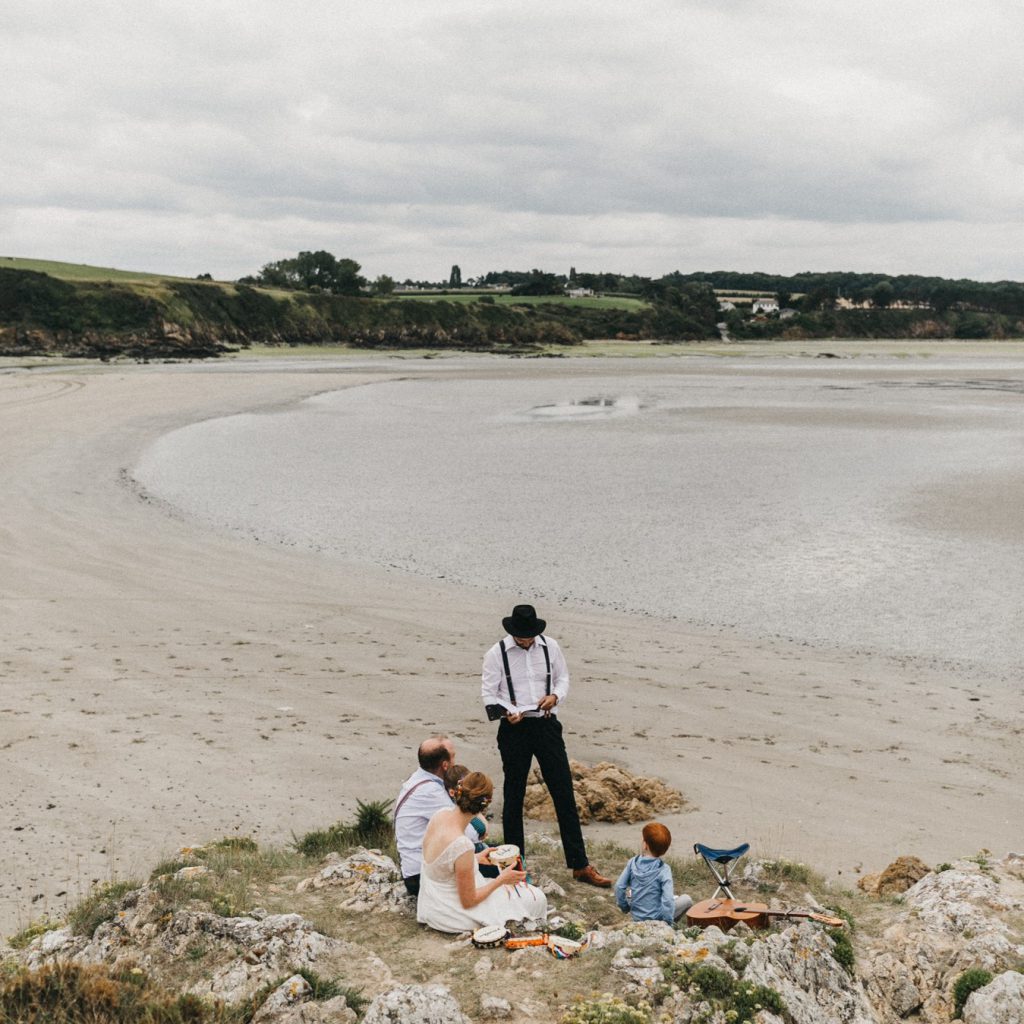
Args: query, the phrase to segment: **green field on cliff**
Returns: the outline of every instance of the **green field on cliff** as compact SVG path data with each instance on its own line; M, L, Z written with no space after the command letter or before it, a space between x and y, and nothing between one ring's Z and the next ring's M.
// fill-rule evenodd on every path
M58 279L68 281L107 282L142 282L157 283L164 280L189 280L185 278L177 278L172 275L100 267L57 261L5 256L0 256L0 268L43 273Z
M423 302L444 301L467 303L482 301L492 301L496 304L513 306L562 305L577 308L609 310L613 309L630 310L639 310L649 307L650 303L642 299L618 296L587 296L576 298L559 295L544 295L534 296L474 291L447 291L437 293L405 292L396 292L390 297L402 301L419 301Z

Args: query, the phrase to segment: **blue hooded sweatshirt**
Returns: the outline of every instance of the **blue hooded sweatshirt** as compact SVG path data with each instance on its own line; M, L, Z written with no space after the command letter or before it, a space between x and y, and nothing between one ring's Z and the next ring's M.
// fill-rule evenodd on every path
M674 901L672 869L659 858L638 855L632 858L626 865L615 886L615 899L621 911L630 911L633 921L660 920L672 924L674 919ZM627 899L627 889L632 891Z

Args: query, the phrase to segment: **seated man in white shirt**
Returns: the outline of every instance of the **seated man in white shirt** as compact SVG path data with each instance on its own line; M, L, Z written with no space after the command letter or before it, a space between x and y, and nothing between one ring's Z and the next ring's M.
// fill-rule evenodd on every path
M400 859L400 868L407 891L414 896L419 893L423 837L431 817L439 810L454 806L444 783L445 772L456 761L453 741L445 736L432 736L422 742L418 749L419 768L403 784L395 803L395 836Z

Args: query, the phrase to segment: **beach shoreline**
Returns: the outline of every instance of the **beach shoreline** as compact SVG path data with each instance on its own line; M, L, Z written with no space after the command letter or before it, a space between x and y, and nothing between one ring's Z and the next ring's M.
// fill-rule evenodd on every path
M538 373L537 362L490 357L426 360L360 356L337 359L235 359L212 365L139 366L59 365L0 373L0 464L5 482L0 550L6 576L0 590L4 654L0 668L0 741L7 768L0 786L0 933L73 904L96 879L139 877L178 846L236 832L273 844L347 816L358 799L390 798L412 769L415 744L429 731L453 734L460 761L500 775L492 729L479 713L479 662L511 595L329 560L198 529L130 486L130 469L146 445L169 430L203 419L288 405L318 393L414 374ZM1021 751L1018 698L1006 684L941 665L669 621L569 606L542 609L567 653L575 687L563 717L572 758L609 761L662 778L683 792L689 806L666 818L681 854L694 840L720 846L750 840L756 856L802 860L852 884L859 870L878 870L900 853L947 861L987 846L1000 855L1019 841ZM591 826L586 834L633 844L635 826ZM1021 350L988 344L986 354L1020 359Z

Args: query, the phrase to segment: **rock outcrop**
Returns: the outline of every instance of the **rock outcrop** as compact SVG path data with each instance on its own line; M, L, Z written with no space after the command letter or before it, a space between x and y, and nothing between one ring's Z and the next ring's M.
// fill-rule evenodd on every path
M757 934L741 923L727 934L712 926L698 933L659 922L636 923L613 916L614 926L591 929L583 960L557 964L544 948L475 950L466 937L447 937L416 927L393 861L378 850L359 850L346 857L330 855L309 878L275 888L283 910L295 899L304 913L270 913L257 909L240 916L220 916L194 894L207 891L218 870L198 871L192 864L124 895L90 937L65 928L49 930L6 958L33 969L66 962L143 973L156 983L253 1011L253 1024L353 1024L359 1004L366 1002L365 1024L469 1024L470 1020L559 1020L566 1009L562 986L576 977L609 989L608 998L653 1003L653 1020L726 1022L738 1018L761 1024L947 1024L953 1018L956 984L965 971L982 968L992 979L969 995L963 1009L963 1024L1024 1024L1024 935L1024 857L963 860L942 871L928 872L897 897L881 895L864 916L869 926L842 934L810 921L783 923ZM382 941L390 952L388 965L373 951ZM890 874L906 876L906 864ZM179 886L169 900L167 886Z
M361 912L383 910L391 912L410 912L412 907L399 871L393 860L377 850L360 850L345 858L335 853L329 854L317 874L300 882L296 888L297 893L328 888L338 889L341 898L340 905L343 909Z
M862 876L857 883L858 887L868 894L877 896L894 895L904 892L930 873L931 869L915 856L901 856L880 873Z
M927 874L903 894L902 903L894 905L892 919L879 940L868 942L860 972L880 1022L895 1024L913 1014L924 1024L946 1024L953 1016L953 988L958 977L971 968L982 968L994 974L1024 964L1024 945L1013 925L1024 913L1024 857L1011 855L999 862L959 860L947 870Z
M363 1020L363 1024L471 1024L448 989L439 985L407 985L400 986L378 996L369 1006Z
M591 767L574 760L570 762L580 820L585 824L593 820L611 822L638 822L648 820L660 812L678 810L684 802L681 794L667 786L659 780L637 776L610 762L602 762ZM538 771L534 768L527 786L524 803L524 812L527 817L549 821L556 820L555 811L546 787Z

